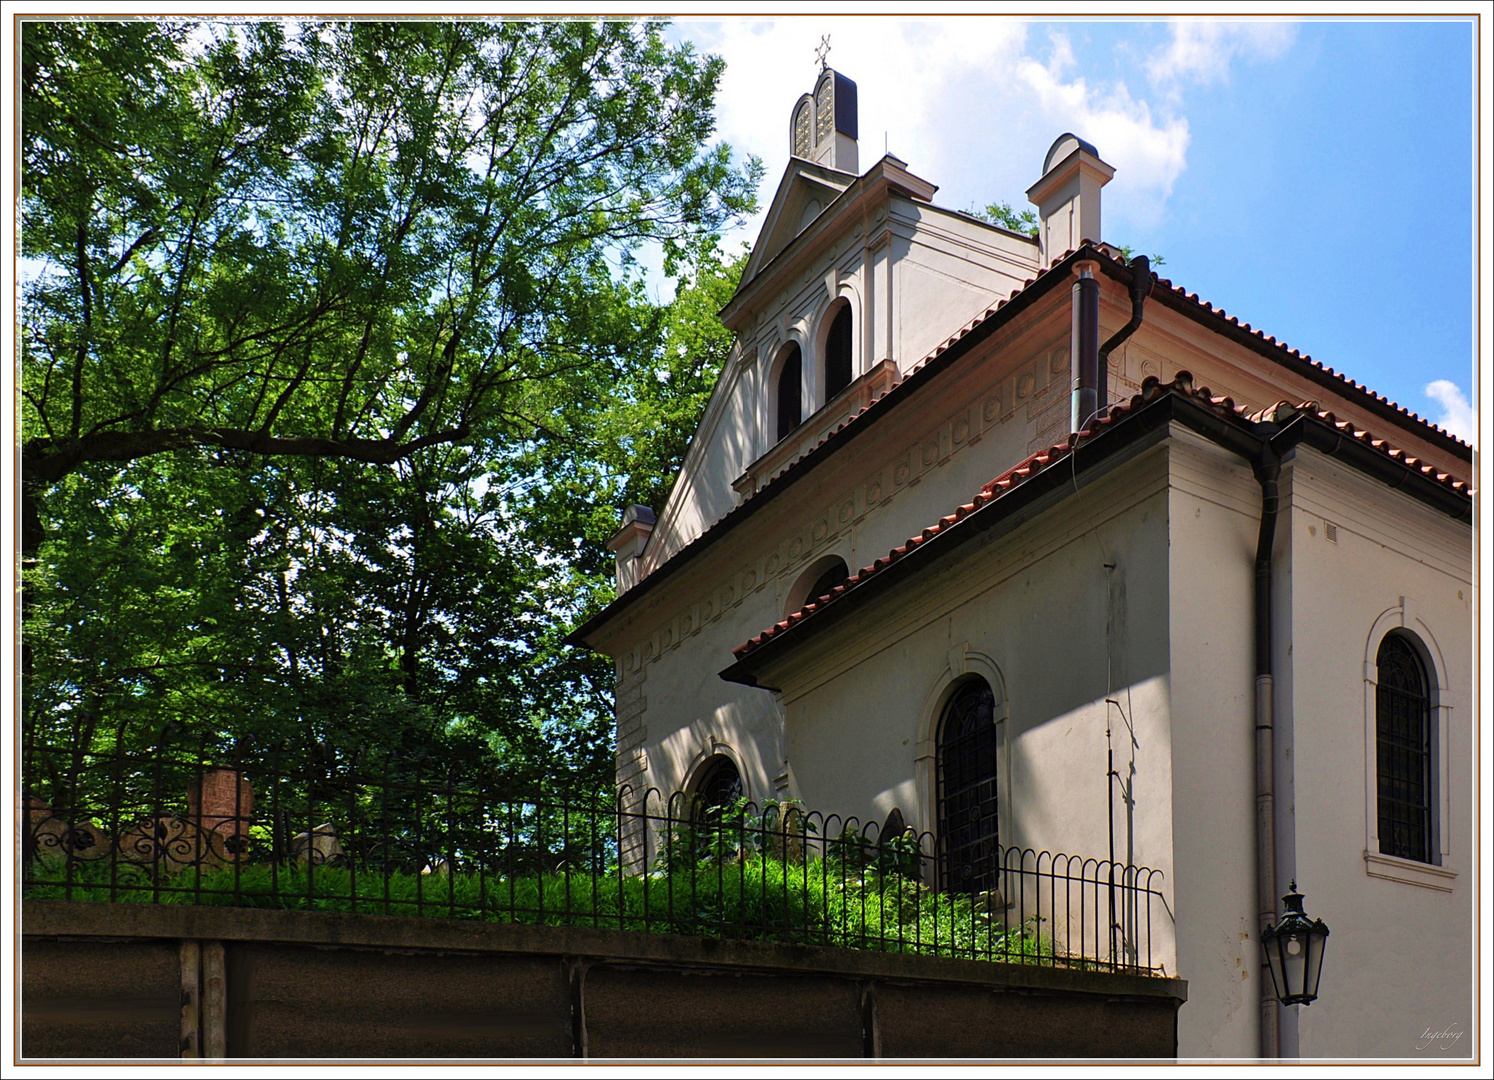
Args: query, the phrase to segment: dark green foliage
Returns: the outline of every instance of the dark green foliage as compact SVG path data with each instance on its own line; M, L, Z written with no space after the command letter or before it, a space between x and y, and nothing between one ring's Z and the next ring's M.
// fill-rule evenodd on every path
M535 874L521 876L392 872L383 874L335 866L255 866L186 873L157 881L112 871L107 864L73 865L70 884L57 864L36 869L25 889L28 898L226 906L455 918L798 943L1022 963L1084 965L1086 961L1059 952L1034 917L1019 925L1004 915L986 913L967 897L938 895L914 879L874 871L834 858L795 863L755 851L650 875L618 871Z
M984 210L970 212L976 217L1008 230L1036 237L1038 233L1039 222L1035 211L1030 208L1024 208L1019 212L1006 202L999 202L988 205ZM1130 247L1121 246L1118 250L1122 252L1127 262L1135 256L1135 250ZM1155 268L1164 265L1166 260L1159 255L1153 254L1150 258L1151 265Z
M22 23L22 252L40 268L25 280L21 343L25 564L23 717L29 739L77 748L146 747L203 731L219 756L303 732L336 745L493 764L515 790L595 794L611 787L610 663L561 643L566 630L612 598L610 559L603 546L624 501L660 504L731 340L716 318L739 272L716 254L715 229L751 206L759 165L733 166L726 147L707 148L720 61L668 46L651 23ZM659 242L680 289L672 304L650 302L629 259L641 242Z
M428 447L479 438L524 439L546 420L544 381L596 366L593 292L615 259L647 239L662 243L671 272L718 225L751 206L759 166L733 170L726 147L704 150L721 61L666 47L656 25L637 23L273 23L161 28L138 24L23 23L23 254L46 265L25 288L23 456L29 488L47 487L89 461L124 461L191 446L390 464Z
M1039 223L1035 211L1029 207L1018 211L1006 202L991 203L982 211L972 211L974 216L1005 229L1027 235L1036 236Z

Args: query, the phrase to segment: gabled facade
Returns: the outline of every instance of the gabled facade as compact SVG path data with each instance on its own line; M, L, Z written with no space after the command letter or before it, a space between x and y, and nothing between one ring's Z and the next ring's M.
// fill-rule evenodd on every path
M916 830L950 831L954 714L979 699L982 842L1115 858L1162 871L1171 923L1162 932L1166 969L1191 987L1178 1021L1181 1056L1415 1056L1425 1018L1404 1013L1406 999L1471 1031L1472 583L1470 448L1449 435L1098 244L1101 190L1113 172L1090 143L1061 135L1028 195L1040 211L1037 237L1017 235L934 205L935 188L890 155L855 173L854 120L830 103L835 130L811 128L780 184L736 297L721 314L738 338L666 507L631 508L617 539L619 599L571 637L616 659L619 785L629 791L728 788L879 821L896 808ZM1275 1005L1260 964L1259 929L1293 876L1333 930L1321 1001L1299 1013ZM827 85L842 103L850 80L829 71L791 113L790 140Z

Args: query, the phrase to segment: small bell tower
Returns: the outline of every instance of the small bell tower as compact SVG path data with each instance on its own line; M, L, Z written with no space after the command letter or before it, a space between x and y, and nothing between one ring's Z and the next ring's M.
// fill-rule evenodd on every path
M795 105L791 115L790 142L792 155L837 170L854 174L859 173L857 146L857 92L855 83L827 66L828 40L822 39L819 55L821 69L813 92L802 96Z

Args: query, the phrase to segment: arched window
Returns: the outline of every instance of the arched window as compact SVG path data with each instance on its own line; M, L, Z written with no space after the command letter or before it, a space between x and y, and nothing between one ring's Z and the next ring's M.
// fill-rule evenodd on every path
M719 820L723 812L729 809L745 793L739 771L731 759L722 754L711 758L704 764L694 787L693 810L697 821L708 821Z
M835 111L834 92L834 79L832 74L828 72L822 76L815 93L815 107L816 111L814 141L816 146L823 144L834 132Z
M825 350L825 368L826 378L825 401L827 402L851 383L853 376L852 347L852 315L849 303L841 305L835 316L828 333Z
M807 97L796 107L792 127L792 155L807 159L812 151L813 103Z
M1424 663L1410 637L1395 632L1384 637L1377 656L1376 728L1377 816L1380 853L1426 863L1434 862L1432 809L1433 787L1433 760L1430 683Z
M998 818L998 741L993 690L984 679L975 678L959 686L946 704L940 721L937 738L939 848L942 858L942 886L946 891L972 894L996 890L1000 860Z
M799 426L802 420L802 361L799 346L792 344L780 366L777 385L776 419L777 423L777 440L781 440Z
M824 596L849 577L848 568L844 562L837 559L835 564L827 568L811 585L808 591L806 602L812 602Z
M835 554L818 559L801 574L786 594L784 616L786 617L823 596L847 579L849 574L845 560Z

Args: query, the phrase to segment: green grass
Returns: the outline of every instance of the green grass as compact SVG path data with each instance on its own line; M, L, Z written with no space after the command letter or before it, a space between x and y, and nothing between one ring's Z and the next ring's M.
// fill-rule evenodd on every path
M825 858L800 864L753 852L745 857L706 860L648 874L609 872L494 877L460 872L451 875L367 872L339 866L253 865L216 870L192 868L151 881L146 868L107 861L72 864L70 885L64 879L68 869L56 861L38 861L29 868L24 890L27 898L109 902L177 904L456 918L810 944L1012 962L1074 965L1032 921L1012 926L1003 914L987 915L967 897L940 895L909 877Z

